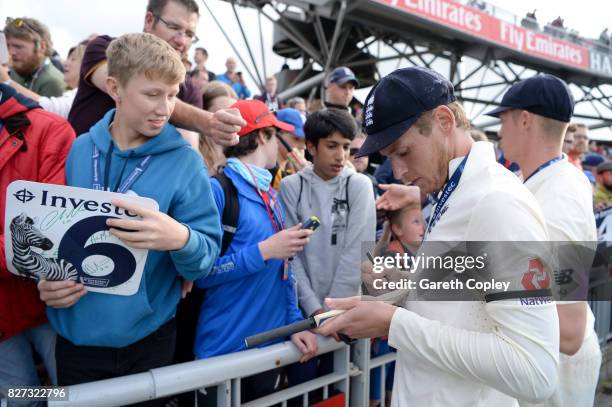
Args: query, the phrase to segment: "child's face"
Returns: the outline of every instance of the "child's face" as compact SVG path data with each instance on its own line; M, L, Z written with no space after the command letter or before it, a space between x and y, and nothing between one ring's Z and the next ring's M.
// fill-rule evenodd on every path
M416 208L408 211L403 214L400 225L393 225L394 232L399 239L406 244L412 244L421 242L424 236L425 228L424 222L421 209Z
M143 73L130 79L125 86L118 84L117 89L117 108L126 124L136 132L145 136L150 137L157 136L168 121L174 109L179 89L179 84L169 84L159 79L155 80L147 79Z
M315 147L312 143L308 143L308 150L313 157L313 163L315 172L324 180L328 180L340 175L348 158L349 148L352 141L342 136L339 132L335 132L328 137L320 139Z
M268 169L274 168L277 162L278 156L279 144L277 140L276 135L274 135L270 139L266 139L263 135L262 138L264 144L259 147L264 149L264 153L266 157L266 164L265 168ZM275 133L276 134L276 129L272 128Z

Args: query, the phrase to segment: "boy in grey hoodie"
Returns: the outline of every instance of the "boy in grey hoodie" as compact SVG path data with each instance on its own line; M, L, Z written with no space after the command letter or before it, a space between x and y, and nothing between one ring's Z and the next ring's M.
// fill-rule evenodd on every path
M349 155L349 147L358 131L355 121L347 112L335 108L313 113L307 120L304 127L307 148L313 159L313 166L281 180L279 195L290 227L314 215L320 219L321 223L310 243L292 262L292 269L298 281L298 298L300 306L306 317L325 311L324 301L325 297L340 298L358 295L361 282L360 270L362 242L375 240L376 216L374 196L370 180L364 175L344 167Z

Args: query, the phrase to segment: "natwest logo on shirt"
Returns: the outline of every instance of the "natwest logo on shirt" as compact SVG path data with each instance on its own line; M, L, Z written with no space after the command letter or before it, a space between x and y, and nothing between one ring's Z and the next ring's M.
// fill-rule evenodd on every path
M550 287L550 278L548 274L544 271L544 267L540 259L535 258L529 260L528 267L528 271L523 274L521 281L524 288L528 290L534 290L545 289Z

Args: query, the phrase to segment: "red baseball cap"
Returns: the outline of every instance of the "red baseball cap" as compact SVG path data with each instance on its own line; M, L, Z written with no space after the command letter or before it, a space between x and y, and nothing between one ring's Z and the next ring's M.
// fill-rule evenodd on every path
M230 106L239 110L242 117L248 124L239 131L238 135L241 137L249 134L255 130L272 126L288 132L293 132L295 126L279 121L273 112L262 102L258 100L241 100Z

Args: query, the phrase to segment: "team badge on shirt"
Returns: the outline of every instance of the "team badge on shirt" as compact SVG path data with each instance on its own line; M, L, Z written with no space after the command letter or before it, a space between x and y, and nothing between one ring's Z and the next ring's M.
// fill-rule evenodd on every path
M528 271L524 273L522 277L521 282L524 288L528 290L537 290L550 288L550 276L545 272L543 264L539 258L534 258L529 260L528 267Z

